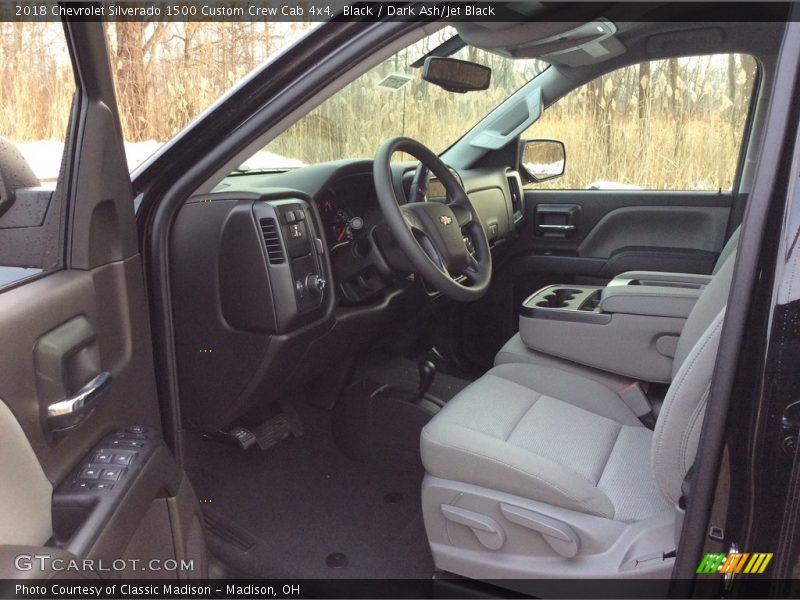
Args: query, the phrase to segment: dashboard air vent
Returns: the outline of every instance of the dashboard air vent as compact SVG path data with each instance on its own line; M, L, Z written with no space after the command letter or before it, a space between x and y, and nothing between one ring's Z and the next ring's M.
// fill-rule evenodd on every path
M280 235L275 218L261 218L259 221L266 247L268 262L273 265L285 263L285 258L281 242Z
M521 181L519 174L514 171L508 171L507 176L508 184L511 197L514 214L521 214L523 202L522 197L523 195Z

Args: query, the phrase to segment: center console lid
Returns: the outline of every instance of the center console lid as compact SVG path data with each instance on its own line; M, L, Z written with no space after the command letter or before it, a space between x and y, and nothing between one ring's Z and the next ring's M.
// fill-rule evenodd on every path
M634 285L610 285L602 290L598 307L602 313L620 313L650 316L687 318L699 297L702 290L698 288L684 288L668 286Z
M713 276L709 275L689 273L666 272L650 271L629 271L621 274L614 278L609 284L609 286L630 285L653 286L684 288L692 288L701 289L710 282Z

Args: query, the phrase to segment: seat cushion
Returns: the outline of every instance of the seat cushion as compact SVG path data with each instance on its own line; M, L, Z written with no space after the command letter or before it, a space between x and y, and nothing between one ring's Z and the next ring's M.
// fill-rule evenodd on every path
M569 373L574 373L582 377L596 381L609 388L619 391L637 380L586 366L530 349L523 342L519 332L508 340L497 354L494 361L495 365L511 363L525 363L553 367Z
M596 381L549 366L526 364L504 364L495 367L452 399L423 430L421 438L422 459L428 473L438 477L482 486L563 507L621 521L638 520L667 508L650 471L649 454L652 432L641 425L636 416L613 390Z

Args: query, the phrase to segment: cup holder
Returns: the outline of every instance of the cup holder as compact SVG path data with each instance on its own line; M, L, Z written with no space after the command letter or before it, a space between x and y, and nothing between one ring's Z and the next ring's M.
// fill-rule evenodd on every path
M536 303L536 306L546 308L566 308L569 306L569 302L575 299L576 295L581 293L581 290L565 288L559 288L545 295L543 299Z

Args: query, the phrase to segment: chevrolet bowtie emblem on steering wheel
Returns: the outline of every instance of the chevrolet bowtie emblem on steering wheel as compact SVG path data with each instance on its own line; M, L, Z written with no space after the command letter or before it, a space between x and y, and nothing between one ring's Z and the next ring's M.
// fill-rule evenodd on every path
M443 225L447 226L451 224L452 223L452 219L451 217L446 215L442 215L439 220Z

